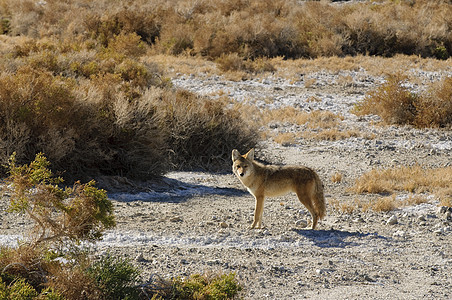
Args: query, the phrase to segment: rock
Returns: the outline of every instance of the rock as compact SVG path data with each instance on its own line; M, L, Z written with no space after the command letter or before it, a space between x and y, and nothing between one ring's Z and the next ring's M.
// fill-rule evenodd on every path
M361 217L357 218L352 221L355 223L363 223L366 221Z
M220 225L221 228L227 228L230 226L225 222L221 222Z
M422 215L418 217L418 220L422 222L425 222L426 220L425 216Z
M438 208L438 214L444 214L448 211L448 207L446 206L442 206Z
M142 253L141 253L137 255L135 259L136 262L145 262L146 260L143 255Z
M440 235L438 234L443 234L444 233L443 228L438 228L440 229L437 229L433 231L434 233Z
M398 223L398 220L396 216L395 215L391 216L387 221L386 224L390 225L394 225Z
M308 222L304 220L297 220L295 224L297 224L295 225L302 228L306 228L308 226Z
M406 232L401 230L396 231L393 235L395 237L400 237L404 238L406 236Z
M169 219L171 222L182 222L182 218L180 216L176 216Z

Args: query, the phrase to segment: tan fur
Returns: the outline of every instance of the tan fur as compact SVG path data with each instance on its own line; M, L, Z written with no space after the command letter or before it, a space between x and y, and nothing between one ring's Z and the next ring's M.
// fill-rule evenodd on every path
M255 198L256 202L255 204L254 221L251 228L260 228L262 224L262 216L265 198L284 195L290 192L295 192L299 200L308 210L312 217L312 229L315 229L319 219L323 218L325 214L325 201L323 193L323 186L319 177L314 170L307 167L299 166L280 166L264 165L258 162L254 161L254 148L242 156L235 148L232 152L233 172L239 179L242 183Z

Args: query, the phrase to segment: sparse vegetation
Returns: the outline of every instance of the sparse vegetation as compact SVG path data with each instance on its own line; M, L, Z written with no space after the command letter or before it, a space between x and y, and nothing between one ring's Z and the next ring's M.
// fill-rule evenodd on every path
M150 288L150 293L154 294L156 299L205 299L210 300L219 299L234 299L238 295L242 288L235 277L235 273L231 273L227 274L219 274L215 275L209 274L195 274L185 278L178 277L171 280L164 280L157 278L153 284L154 288Z
M355 109L355 113L360 114L374 114L379 115L386 124L396 124L413 125L417 127L452 127L452 78L448 77L437 83L430 86L428 90L418 95L410 91L406 86L406 77L398 74L388 76L387 81L375 90L368 93L366 97Z
M227 167L224 162L228 160L232 140L236 140L246 147L252 147L257 139L250 131L238 133L236 129L241 120L219 102L196 96L184 91L174 91L158 66L152 62L141 62L140 58L148 47L134 33L112 35L106 47L85 41L68 42L43 39L39 40L28 38L13 40L14 49L0 59L0 163L5 164L12 153L17 152L16 160L22 164L31 161L36 153L45 152L55 171L61 172L68 182L78 178L84 180L101 175L116 175L142 179L152 178L175 168L187 168L197 164L198 168L217 170ZM191 112L182 118L173 119L177 110L183 111L188 106ZM188 147L196 144L204 151L197 152L192 149L176 148L172 146ZM218 158L203 164L198 155ZM183 139L185 144L179 145Z
M36 231L27 233L30 239L21 241L16 248L1 247L0 252L0 295L2 299L52 299L57 300L100 299L149 299L149 295L155 299L161 299L162 295L159 290L153 290L146 284L138 285L139 271L128 260L108 254L95 261L87 253L78 247L81 241L94 241L101 238L103 230L115 226L111 203L107 198L105 191L95 188L93 182L83 185L78 183L72 188L61 189L57 186L62 180L53 176L49 168L49 162L40 153L30 165L16 166L13 155L9 167L9 178L10 212L25 213L35 224ZM172 280L166 290L165 299L231 299L242 289L231 273L218 276L208 276L194 275L186 280L178 278Z
M388 211L399 207L427 202L426 198L418 194L427 193L435 194L436 198L440 200L440 205L450 206L451 191L450 182L450 178L452 178L452 168L448 167L431 169L417 165L413 166L404 166L395 168L383 169L374 169L358 178L353 186L350 190L358 194L363 193L379 194L383 195L387 194L392 196L385 196L366 204L362 203L353 203L358 207L365 210L370 208L376 211ZM414 194L402 200L396 200L395 195L398 192ZM336 207L342 210L341 206L347 204L342 204L336 203Z
M334 183L339 183L341 182L343 178L343 174L339 172L335 172L331 177L331 181Z
M406 166L384 169L374 169L358 178L351 190L356 193L369 193L380 194L391 193L395 191L402 191L411 193L415 192L420 193L428 192L432 193L436 193L442 190L450 188L450 178L452 178L452 167L434 168L424 168L418 165L414 166Z
M42 154L38 154L33 162L28 165L16 166L15 155L10 159L9 170L10 175L7 180L10 194L10 211L27 215L35 224L32 243L36 244L46 242L65 242L69 240L77 242L82 240L94 241L100 238L104 230L115 226L112 203L107 198L106 191L95 188L94 181L84 184L77 183L71 188L63 189L57 186L62 182L61 178L54 177L49 168L49 162Z
M80 1L47 1L43 4L25 0L18 6L14 0L2 0L0 8L0 32L15 36L56 36L60 39L72 40L74 36L88 39L109 48L116 36L135 34L145 43L152 46L152 51L174 55L185 53L200 55L214 59L234 52L243 58L272 57L281 56L287 58L351 55L361 54L389 56L399 53L446 59L451 55L451 38L447 31L451 9L448 1L369 1L337 6L324 1L307 2L258 0L248 1L240 0L224 2L200 1L136 1L132 4L120 0L116 9L109 8L107 0L88 3Z

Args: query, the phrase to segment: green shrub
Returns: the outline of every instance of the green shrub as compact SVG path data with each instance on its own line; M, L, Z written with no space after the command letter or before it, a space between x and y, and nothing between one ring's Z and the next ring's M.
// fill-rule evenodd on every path
M139 292L135 285L139 275L138 270L127 260L115 257L108 254L92 264L87 270L88 274L93 277L95 281L107 299L138 299Z
M177 277L170 280L159 280L155 282L151 282L147 287L147 293L153 296L153 299L172 299L176 300L181 299L188 300L193 299L218 300L235 299L243 289L235 277L235 273L228 273L230 274L208 275L194 274L186 278Z
M7 179L11 195L9 211L28 215L35 223L37 236L32 239L34 243L65 241L69 239L78 242L83 240L92 241L99 239L104 230L115 226L112 203L107 197L106 191L95 188L94 181L84 184L77 183L71 188L63 189L57 186L63 179L54 176L49 168L49 162L42 154L38 154L33 162L28 165L16 166L14 154L10 160L9 169L10 175Z
M10 31L10 20L6 19L7 18L0 17L0 34L8 34Z
M7 294L6 299L25 300L31 300L38 296L38 294L36 290L29 284L23 279L19 279L14 282L11 286L7 287L5 287L5 289L4 293ZM1 285L0 288L2 288Z

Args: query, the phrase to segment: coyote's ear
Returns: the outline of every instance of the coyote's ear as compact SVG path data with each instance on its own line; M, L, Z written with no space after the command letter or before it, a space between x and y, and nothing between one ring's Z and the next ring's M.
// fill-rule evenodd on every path
M254 148L252 148L246 155L245 153L245 158L247 158L249 160L253 161L254 159Z
M238 150L234 149L232 152L232 161L238 160L241 156Z

